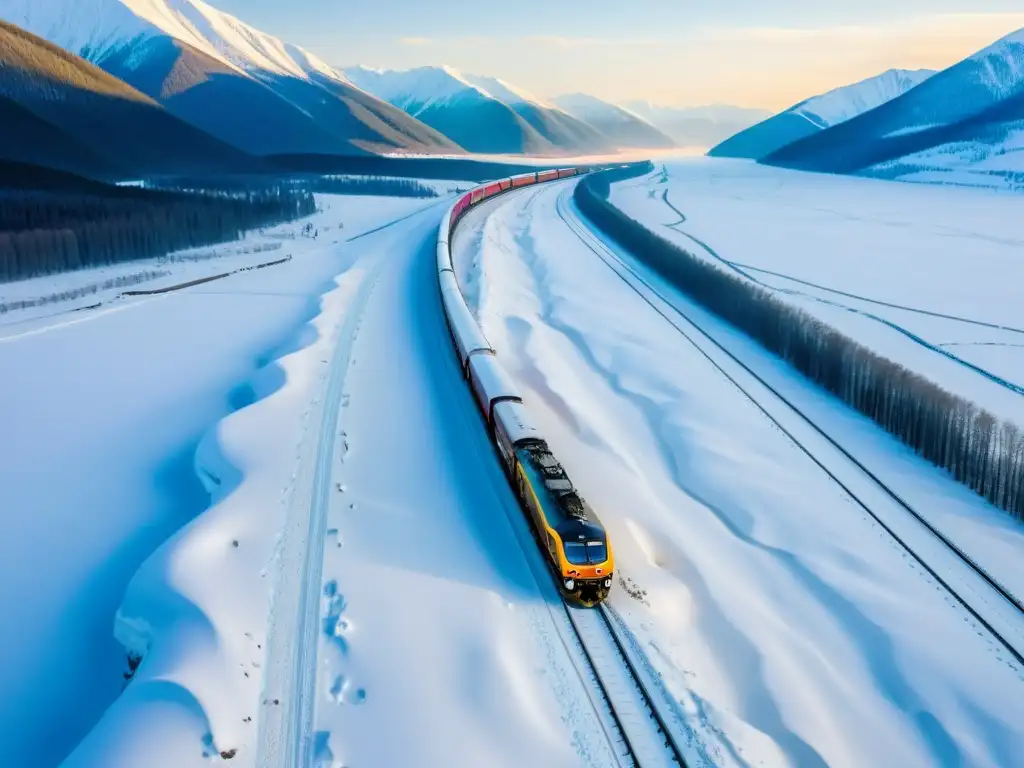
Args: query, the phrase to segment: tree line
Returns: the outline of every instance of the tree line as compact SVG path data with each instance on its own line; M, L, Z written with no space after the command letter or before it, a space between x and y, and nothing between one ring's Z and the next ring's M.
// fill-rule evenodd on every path
M312 192L283 185L237 191L174 191L119 187L84 190L0 189L0 283L64 271L169 255L175 251L238 239L249 231L305 217L317 211Z
M390 176L312 175L275 179L275 185L286 188L307 190L316 193L328 194L430 198L440 197L440 193L432 186L416 179ZM225 194L235 194L249 191L266 183L265 177L255 176L223 176L215 179L179 177L171 182L158 182L160 189L188 192L197 190L207 192L215 191Z
M654 168L641 165L587 177L576 187L575 198L580 210L604 232L698 303L738 328L811 379L891 433L925 459L949 471L954 478L1018 519L1024 519L1024 435L1018 425L1002 420L968 400L951 393L921 375L879 355L802 310L777 299L770 291L726 272L649 231L609 202L610 182L651 172Z
M437 198L439 194L433 187L413 179L376 176L357 177L349 176L324 176L309 180L305 183L316 192L331 194L425 198Z

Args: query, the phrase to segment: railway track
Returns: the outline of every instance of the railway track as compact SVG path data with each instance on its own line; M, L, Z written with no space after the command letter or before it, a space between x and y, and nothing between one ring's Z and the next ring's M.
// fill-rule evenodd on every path
M617 765L621 768L657 768L661 766L693 768L702 762L693 758L688 764L686 757L688 745L682 743L678 731L686 732L685 723L673 730L667 723L683 722L674 712L673 702L648 672L641 653L633 648L614 612L605 605L589 608L572 606L562 600L552 571L540 554L541 547L531 526L514 497L509 492L502 507L531 572L543 595L552 626L584 689ZM508 481L493 443L480 437L480 453L492 452L495 460L486 464L496 486L507 489ZM449 351L450 341L440 330L436 342L439 359L449 360L453 368L452 382L456 382L463 377ZM478 410L468 403L456 416L476 422L480 419Z
M616 254L579 219L569 206L572 185L557 197L557 213L566 226L628 286L670 324L734 385L803 452L834 481L927 573L1010 654L1020 669L1024 669L1024 603L966 552L939 530L880 478L822 429L798 407L683 311L668 301L642 276ZM723 364L723 357L779 401L821 440L837 452L880 492L880 496L903 512L919 529L916 533L908 529L904 522L887 519L862 498L866 494L854 490L850 477L843 479L835 468L829 466L789 427L745 386ZM919 539L922 532L947 553L949 557L923 556L908 539Z
M637 768L652 768L656 766L687 766L684 750L662 716L660 698L651 693L649 684L642 675L642 668L610 609L603 605L591 609L564 605L565 614L574 637L562 639L577 648L577 670L590 690L591 700L601 719L619 765Z

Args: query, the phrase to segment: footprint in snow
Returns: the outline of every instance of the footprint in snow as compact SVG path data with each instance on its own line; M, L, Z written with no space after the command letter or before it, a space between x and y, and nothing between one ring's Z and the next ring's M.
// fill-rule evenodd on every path
M329 691L329 695L332 701L337 704L342 705L346 704L354 706L358 706L364 703L367 697L366 690L363 688L353 686L350 681L343 675L338 675L336 678Z
M345 599L337 590L337 583L333 579L324 586L324 595L326 599L326 608L323 626L324 633L338 648L343 655L347 655L348 645L345 635L352 627L349 621L342 616L347 606Z

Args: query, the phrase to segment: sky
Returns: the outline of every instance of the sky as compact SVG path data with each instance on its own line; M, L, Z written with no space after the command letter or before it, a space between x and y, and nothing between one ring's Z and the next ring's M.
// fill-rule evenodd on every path
M506 0L209 0L214 5L267 32L308 49L335 65L363 64L383 69L445 64L469 73L497 76L544 98L579 91L618 102L640 99L668 105L730 104L773 110L785 108L812 95L895 68L944 68L1024 25L1024 2L1013 0Z

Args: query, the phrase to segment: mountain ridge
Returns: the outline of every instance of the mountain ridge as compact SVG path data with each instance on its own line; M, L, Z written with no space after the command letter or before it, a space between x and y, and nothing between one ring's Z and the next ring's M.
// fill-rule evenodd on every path
M730 157L761 159L794 143L815 135L902 95L934 75L932 70L907 70L891 69L878 75L810 97L726 139L712 148L707 154L714 157Z
M834 173L854 173L947 143L968 141L1003 132L999 125L1021 119L1020 98L1024 92L1024 30L1018 30L938 73L904 94L868 112L783 148L763 158L766 163L788 167Z
M459 152L458 145L409 116L353 87L343 75L310 52L267 34L198 0L11 0L0 0L0 16L100 66L165 105L172 112L215 136L255 155L294 152L360 153L380 151Z
M71 172L106 177L130 173L155 174L204 171L249 171L258 164L257 159L175 117L154 100L92 64L20 28L0 21L0 96L7 100L6 113L18 126L9 125L3 155L9 159L37 162ZM56 154L47 162L45 146ZM33 125L40 135L32 136Z

